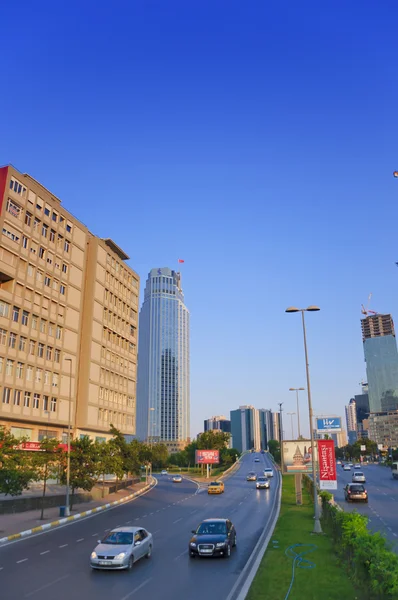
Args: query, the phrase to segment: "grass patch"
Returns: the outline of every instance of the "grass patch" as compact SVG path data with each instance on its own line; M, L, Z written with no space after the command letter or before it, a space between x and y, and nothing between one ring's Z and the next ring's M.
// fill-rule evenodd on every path
M284 475L283 480L281 512L273 536L255 577L246 600L285 600L291 581L293 558L286 556L285 550L293 544L312 544L318 546L314 551L304 556L315 565L314 569L295 568L295 579L288 600L353 600L360 598L360 594L354 587L344 570L339 564L332 545L332 540L326 535L313 535L313 503L307 490L303 488L303 506L296 506L294 475ZM298 548L296 552L306 551L306 548Z

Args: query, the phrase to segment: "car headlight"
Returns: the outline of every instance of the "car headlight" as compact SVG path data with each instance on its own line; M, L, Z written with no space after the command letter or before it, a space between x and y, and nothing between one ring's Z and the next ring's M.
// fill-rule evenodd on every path
M122 552L114 557L116 558L114 559L119 560L123 560L121 559L125 558L126 554L125 552Z
M192 542L190 544L191 547L196 547L196 543Z
M94 550L91 554L91 559L96 559L97 557L97 555L95 551Z
M220 548L221 547L225 546L225 542L220 542L216 544L216 547Z

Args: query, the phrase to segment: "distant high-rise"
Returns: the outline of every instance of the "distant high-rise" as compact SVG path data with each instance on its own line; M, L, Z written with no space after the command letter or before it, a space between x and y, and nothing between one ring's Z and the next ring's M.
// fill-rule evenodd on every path
M260 450L260 430L259 411L252 406L248 405L249 406L242 406L238 409L230 412L231 420L232 446L241 452L253 449Z
M398 407L398 354L393 320L391 314L376 314L362 319L361 323L368 384L369 406L370 412L379 412L383 410L392 410Z
M183 448L189 439L190 431L190 365L189 342L189 312L184 303L180 274L168 268L155 268L150 271L146 284L143 304L140 311L139 330L137 397L137 438L144 440L159 441L166 444L172 452Z
M357 441L357 424L356 405L356 401L352 398L349 403L345 408L348 437L348 441L351 445Z
M224 416L214 416L204 421L204 432L211 430L216 430L228 433L232 432L231 431L231 421Z
M268 441L275 439L273 428L273 414L271 410L267 409L259 409L260 431L260 443L261 449L268 450Z

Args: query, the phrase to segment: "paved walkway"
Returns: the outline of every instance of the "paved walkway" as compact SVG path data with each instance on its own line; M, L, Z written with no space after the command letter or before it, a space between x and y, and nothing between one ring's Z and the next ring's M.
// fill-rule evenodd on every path
M44 514L44 519L40 520L40 509L18 513L0 515L0 538L24 531L54 521L59 518L59 507L53 507L51 508L46 508ZM71 515L89 510L108 503L113 502L140 490L146 485L144 482L134 484L129 487L120 490L112 494L108 494L102 499L76 504L71 512ZM62 493L66 492L63 485Z

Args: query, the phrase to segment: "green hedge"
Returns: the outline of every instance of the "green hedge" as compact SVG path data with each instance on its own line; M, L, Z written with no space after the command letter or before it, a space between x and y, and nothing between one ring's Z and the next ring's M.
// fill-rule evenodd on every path
M371 600L398 600L398 556L391 550L391 546L380 533L370 533L367 527L367 517L356 512L345 512L338 509L329 502L331 494L322 491L321 495L323 508L322 523L323 529L332 535L335 545L336 552L345 566L355 584L364 591L364 598Z

